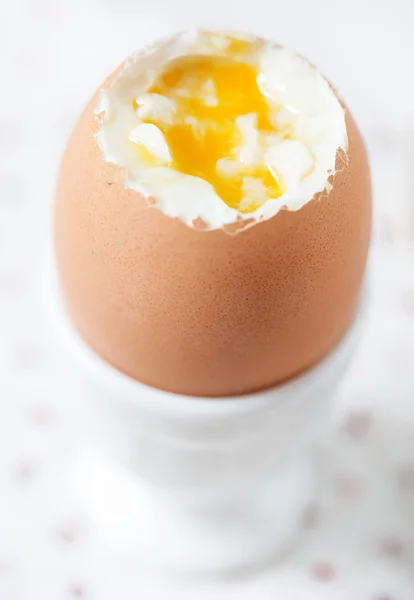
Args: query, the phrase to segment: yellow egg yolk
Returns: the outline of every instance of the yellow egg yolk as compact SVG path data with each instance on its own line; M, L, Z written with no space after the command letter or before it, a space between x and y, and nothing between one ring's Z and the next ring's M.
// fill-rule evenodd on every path
M240 150L244 143L249 143L248 135L241 131L239 118L250 115L254 136L274 134L275 130L269 120L269 106L258 86L256 69L247 62L241 62L233 57L239 48L235 41L228 56L200 55L181 57L172 61L149 89L147 93L160 95L174 102L175 111L172 123L147 119L143 121L156 125L163 133L172 158L170 167L184 174L195 176L203 179L211 184L219 196L227 205L244 213L253 212L268 199L279 197L283 192L275 172L267 167L260 148L256 142L258 156L248 160L241 158ZM243 49L247 42L241 42Z

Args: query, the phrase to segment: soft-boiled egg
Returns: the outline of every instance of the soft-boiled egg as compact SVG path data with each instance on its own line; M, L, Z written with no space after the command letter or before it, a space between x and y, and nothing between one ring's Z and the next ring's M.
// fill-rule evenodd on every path
M56 206L56 247L62 294L74 326L87 343L108 363L140 382L172 392L200 396L239 395L279 384L315 365L335 347L353 321L363 280L371 228L371 193L369 168L364 144L353 119L333 88L313 65L291 51L252 35L190 30L155 43L132 56L104 84L85 109L69 141L61 167Z

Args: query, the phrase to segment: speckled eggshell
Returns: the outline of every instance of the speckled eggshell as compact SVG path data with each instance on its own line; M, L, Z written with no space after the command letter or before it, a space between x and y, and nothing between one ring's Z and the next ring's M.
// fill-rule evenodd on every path
M220 231L197 231L151 207L137 192L124 189L122 168L105 162L95 139L99 122L93 113L98 101L98 92L89 103L74 130L64 154L58 186L55 219L56 250L62 295L69 315L76 329L93 350L114 367L143 383L176 393L214 397L244 394L279 384L315 365L335 347L351 324L358 302L365 269L371 229L371 192L369 166L363 141L351 114L346 111L349 148L347 164L338 153L332 192L319 195L297 212L282 211L272 218L235 235ZM110 85L112 77L103 85Z

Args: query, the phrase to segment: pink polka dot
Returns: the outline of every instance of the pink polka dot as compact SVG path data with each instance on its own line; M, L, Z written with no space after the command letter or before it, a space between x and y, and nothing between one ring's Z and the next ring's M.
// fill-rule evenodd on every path
M355 499L360 497L362 493L362 486L360 481L355 475L349 474L344 474L339 476L336 482L335 486L337 493L341 498L346 499Z
M82 528L79 522L72 521L65 524L59 531L59 536L60 540L66 544L72 544L76 542L80 537L82 533Z
M45 426L50 424L53 420L53 415L52 411L45 407L38 406L31 409L30 414L31 420L36 424L41 426Z
M306 529L312 529L318 525L321 519L321 507L315 504L312 504L304 511L302 525Z
M46 22L50 22L54 21L58 18L59 14L56 2L52 2L49 0L37 0L35 6L30 2L28 7L28 11L31 17L37 21ZM29 9L33 8L33 10Z
M366 436L370 429L372 424L372 416L370 412L366 411L355 411L349 415L345 423L344 428L347 434L351 437L355 439L361 439Z
M27 482L33 479L36 475L38 471L38 467L35 462L29 459L25 459L18 464L16 468L16 476L18 480L23 482Z
M410 315L414 315L414 287L412 288L406 289L403 293L402 302L403 308L406 313Z
M395 599L391 596L387 594L381 594L374 597L373 600L393 600Z
M336 578L336 572L332 564L325 562L319 562L314 565L312 569L312 574L313 578L317 581L323 582L327 582L331 581Z
M394 243L396 238L395 226L392 219L389 215L383 215L379 221L379 239L381 243L388 244L390 245Z
M7 558L0 558L0 576L5 574L9 572L11 568L11 561L6 559Z
M78 584L74 584L69 590L69 597L74 598L86 598L85 592L83 586L82 586Z
M409 492L414 490L414 465L404 465L406 466L401 467L397 474L397 479L398 485L403 492Z
M72 544L76 541L77 537L76 532L68 528L62 528L59 533L59 536L62 541L67 544Z
M396 537L391 536L383 539L380 543L380 549L381 553L389 557L395 558L399 559L403 557L405 553L406 547L403 541Z

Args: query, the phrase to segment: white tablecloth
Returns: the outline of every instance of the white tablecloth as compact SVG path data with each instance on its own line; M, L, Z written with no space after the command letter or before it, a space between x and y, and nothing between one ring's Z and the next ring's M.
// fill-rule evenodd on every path
M412 600L414 596L414 270L409 232L414 230L414 188L410 187L413 159L411 129L412 86L404 66L414 59L407 27L409 3L402 1L376 4L377 25L369 24L369 13L356 9L348 21L326 31L326 40L338 40L330 53L319 36L302 37L306 28L303 19L280 38L299 42L300 50L322 60L331 77L340 57L345 57L337 70L366 134L372 157L376 203L376 217L371 264L372 302L364 340L348 377L333 405L333 431L327 445L324 479L317 502L309 513L306 530L299 545L282 564L271 565L266 571L219 582L164 580L144 573L133 557L106 542L88 520L69 483L82 462L88 440L87 403L77 384L72 381L41 305L39 283L43 253L48 240L54 184L61 152L73 120L91 92L126 53L163 32L181 25L184 0L177 0L177 10L162 9L160 0L139 6L126 0L99 2L28 0L7 5L5 16L8 28L0 42L1 87L0 120L0 600L119 599L242 600ZM243 9L244 21L235 18L237 26L248 23L248 13ZM295 17L292 6L286 20ZM263 31L270 30L263 18Z

